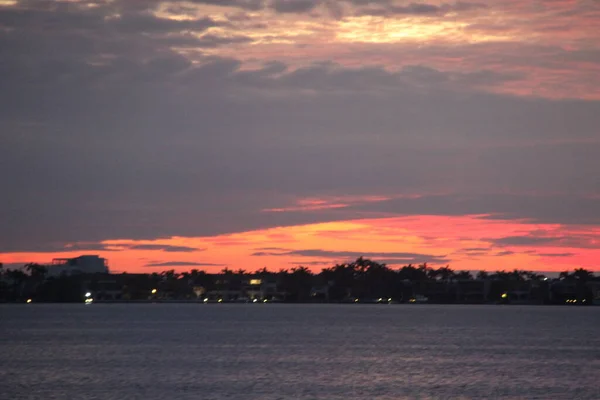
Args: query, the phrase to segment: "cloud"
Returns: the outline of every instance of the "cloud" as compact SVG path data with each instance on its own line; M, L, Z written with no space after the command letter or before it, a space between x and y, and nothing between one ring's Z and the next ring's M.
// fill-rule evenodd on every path
M345 251L332 251L320 249L307 249L303 250L267 251L260 251L252 253L252 256L290 256L313 257L321 257L339 260L352 260L361 257L377 259L384 257L389 262L394 264L401 263L445 263L450 261L444 256L439 256L435 255L405 252L367 252Z
M40 243L33 243L25 244L22 246L6 247L0 246L0 253L6 252L15 253L27 253L31 252L42 253L53 253L76 252L95 252L99 251L104 252L118 252L123 250L122 248L108 244L97 242L79 242L65 243L53 241L47 241Z
M312 0L273 0L272 4L271 4L274 10L281 13L302 13L310 11L314 9L321 2Z
M21 1L15 6L0 6L0 158L7 167L1 169L0 252L65 251L65 243L88 243L85 250L108 251L101 241L114 238L147 239L176 236L206 236L264 228L370 217L485 214L494 221L600 226L600 199L589 196L600 191L596 171L600 170L599 112L597 67L600 59L594 16L579 5L545 2L539 17L515 2L504 2L503 24L511 29L510 39L494 32L492 13L501 3L487 2L488 9L473 3L445 3L377 2L377 7L416 13L412 28L393 16L383 25L366 26L352 14L373 2L356 0L340 3L347 19L312 18L315 11L282 15L261 10L273 2L221 0L186 2L184 15L171 15L160 7L179 7L176 2L118 0L88 7L89 2ZM558 25L567 11L581 23L569 23L568 37L537 31L549 18ZM434 18L451 9L460 27L478 23L479 35ZM570 242L563 237L560 246L594 246L592 235ZM347 200L377 194L391 199L371 202ZM323 204L301 204L297 199L325 199ZM356 34L363 28L366 36L343 38L344 31ZM408 38L393 37L399 32L416 34ZM309 2L301 2L290 8L309 8ZM418 194L413 198L393 197L405 193ZM332 3L314 2L316 8ZM532 244L542 247L546 238Z
M405 5L396 5L395 3L386 1L380 6L359 8L358 15L384 16L388 17L408 15L413 16L439 16L451 13L466 12L475 10L486 9L487 5L482 3L464 2L458 2L453 4L445 3L439 5L427 3L420 3L412 2Z
M346 6L352 6L355 15L385 16L389 17L405 15L418 16L441 16L451 13L465 12L487 8L487 4L470 2L443 3L439 5L435 4L411 2L404 5L399 5L392 1L386 0L374 1L352 0L329 1L325 0L272 0L270 5L276 12L283 13L306 13L314 11L317 7L324 6L335 17L339 18L343 15L345 10L351 12Z
M193 3L205 4L212 5L230 7L235 7L253 11L259 10L263 8L265 4L265 0L192 0Z
M203 267L212 266L224 266L227 264L209 263L194 262L180 261L166 261L162 262L158 262L146 264L146 267L171 267L194 266L199 266Z
M77 243L70 243L64 246L64 251L120 251L123 249L102 243L85 243L79 242Z
M528 246L547 245L555 243L560 239L552 237L543 237L521 236L510 236L492 240L494 244L504 246Z
M344 197L324 198L309 198L299 199L295 201L295 205L275 208L264 209L263 212L299 212L310 211L327 210L344 208L372 202L381 202L390 200L390 197L382 196L342 196Z
M189 0L188 3L200 6L206 5L211 6L238 8L251 11L258 11L265 7L265 0ZM119 7L128 10L141 10L154 9L160 3L173 7L182 7L179 1L175 0L145 0L142 2L132 2L128 0L117 0L116 2Z
M537 255L541 256L542 257L561 257L559 258L566 257L571 257L577 254L573 253L538 253Z
M308 261L289 262L289 264L297 266L331 266L331 262L329 261L318 261L312 260L310 261L306 260Z
M495 256L502 257L511 255L515 254L515 252L506 250L508 251L502 251L495 254Z
M527 220L531 222L586 225L596 225L600 223L600 218L595 217L600 214L600 203L599 199L583 195L567 194L543 194L545 184L539 186L540 194L520 193L493 193L496 189L492 185L484 190L493 192L489 194L476 194L460 193L423 195L416 197L397 197L381 202L358 205L348 211L364 211L416 215L422 214L431 215L465 215L470 214L487 215L481 218L497 220ZM506 184L510 174L514 188L529 189L534 187L535 183L526 178L521 177L523 184L519 183L519 178L516 173L508 173L510 167L506 164L503 168L507 171L507 175L496 174L495 184ZM478 182L482 191L485 186L485 182ZM472 176L469 172L465 171L465 176ZM538 158L538 162L543 162Z
M503 237L495 239L486 239L491 243L498 246L519 247L536 247L540 248L557 247L568 248L591 249L595 249L600 238L600 232L594 231L584 233L570 232L567 236L561 232L534 232L528 235Z
M146 250L170 252L196 252L205 251L205 249L191 247L185 246L178 246L159 244L141 244L137 245L133 245L127 246L128 249L133 250Z

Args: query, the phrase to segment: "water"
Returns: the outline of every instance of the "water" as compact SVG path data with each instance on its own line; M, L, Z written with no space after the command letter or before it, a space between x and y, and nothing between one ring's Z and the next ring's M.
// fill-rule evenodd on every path
M600 399L600 307L435 306L431 305L229 305L225 304L37 305L0 305L0 399L192 399L215 400L328 399Z

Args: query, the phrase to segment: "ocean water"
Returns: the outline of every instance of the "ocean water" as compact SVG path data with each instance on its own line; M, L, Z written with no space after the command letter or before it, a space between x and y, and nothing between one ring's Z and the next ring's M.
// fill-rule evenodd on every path
M459 306L413 305L148 304L41 305L0 305L0 399L162 399L250 400L304 399L600 399L600 307Z

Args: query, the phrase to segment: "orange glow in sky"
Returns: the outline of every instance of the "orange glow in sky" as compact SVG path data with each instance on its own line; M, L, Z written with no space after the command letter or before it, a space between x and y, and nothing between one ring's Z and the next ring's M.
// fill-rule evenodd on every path
M12 266L29 262L48 263L54 258L96 253L109 260L112 271L159 272L164 270L279 269L304 265L315 270L364 256L397 267L408 264L448 265L457 270L523 269L545 271L600 267L599 179L600 117L600 1L437 0L211 1L62 0L55 1L0 0L0 39L5 48L0 79L0 159L11 167L1 169L0 262Z
M151 241L109 240L102 242L108 251L68 251L57 253L16 253L3 255L5 263L47 262L54 257L69 257L92 252L108 259L114 272L158 272L169 269L181 271L195 269L215 272L225 268L251 271L265 267L273 271L304 265L316 271L339 262L351 261L360 254L385 262L394 267L425 262L431 265L449 265L456 270L485 270L520 269L544 271L558 271L580 267L595 269L600 258L600 229L575 226L568 227L556 224L529 224L522 222L494 220L486 216L419 216L364 219L275 228L208 237L175 237Z

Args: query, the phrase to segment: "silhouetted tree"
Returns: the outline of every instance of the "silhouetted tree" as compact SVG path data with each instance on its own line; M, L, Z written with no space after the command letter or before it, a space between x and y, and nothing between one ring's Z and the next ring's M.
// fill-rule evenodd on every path
M454 272L449 266L447 266L439 268L439 275L442 280L446 282L450 281L455 277L455 273Z
M19 301L23 300L23 295L25 287L26 282L28 277L23 271L16 269L9 269L5 272L5 276L9 281L9 297L11 300L15 300Z
M489 273L485 271L479 271L476 276L476 279L481 280L485 280L489 278Z
M47 272L47 267L44 266L39 264L33 263L27 263L29 264L25 264L24 269L29 272L30 277L35 280L43 280Z
M354 296L355 288L355 265L353 264L343 263L345 264L337 264L333 267L323 269L320 275L325 282L332 282L332 286L330 288L330 298L334 301L340 301Z
M457 280L472 280L473 278L472 274L468 271L461 271L457 273L455 273L454 278Z
M309 269L303 266L291 268L291 273L287 274L284 283L285 288L289 293L289 298L294 301L301 301L299 302L307 301L310 297L310 293L313 283L313 274Z
M571 275L571 277L581 282L586 282L592 279L593 277L593 273L585 269L581 268L578 268L574 270L574 271Z
M406 280L414 282L424 281L428 278L428 274L426 269L422 267L415 267L411 264L402 267L398 272L400 279Z
M567 280L571 278L571 273L570 275L569 271L563 271L559 273L559 279L562 280Z

